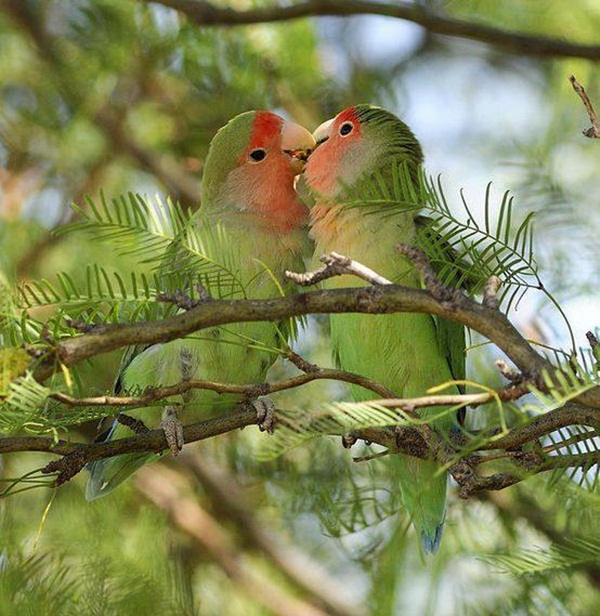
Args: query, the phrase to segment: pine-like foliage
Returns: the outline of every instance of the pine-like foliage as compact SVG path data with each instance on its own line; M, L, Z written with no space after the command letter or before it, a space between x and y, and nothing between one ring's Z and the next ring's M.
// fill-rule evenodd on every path
M80 332L67 319L99 324L153 319L169 313L155 296L169 284L195 295L201 261L193 251L182 251L191 266L181 276L161 270L161 253L194 209L209 140L228 119L247 109L275 109L310 128L357 101L379 104L410 120L434 166L467 187L493 176L495 186L512 186L517 202L490 189L478 200L449 196L438 179L425 178L415 198L405 194L402 206L421 216L421 242L442 278L476 293L490 272L501 276L502 309L516 309L525 290L541 309L524 322L525 310L516 314L520 330L548 346L537 346L565 370L565 383L531 394L517 405L497 401L468 413L484 426L465 451L490 439L488 430L521 425L565 403L597 378L600 356L573 352L593 327L599 274L597 140L584 139L585 111L565 80L564 60L506 53L491 42L465 46L451 36L394 37L394 18L304 19L228 28L196 21L159 3L115 0L16 1L0 3L0 95L0 428L3 436L30 433L76 440L92 439L97 422L78 431L76 423L105 409L70 409L48 398L55 390L88 396L109 391L119 360L106 354L40 385L27 374L33 351ZM252 522L294 543L283 551L292 562L303 550L342 584L332 592L368 614L588 616L598 610L597 520L600 514L596 467L541 474L500 493L484 493L463 502L451 488L443 544L436 558L421 562L387 456L366 460L380 450L361 444L344 451L337 438L314 438L310 431L276 450L284 454L260 464L255 456L268 437L251 429L194 445L243 484L244 517L232 520L222 502L207 489L188 494L218 517L240 546L230 563L249 562L296 598L307 596L276 565L267 569L252 533ZM0 472L11 499L0 500L0 614L184 614L263 615L266 609L164 515L127 483L112 498L89 505L82 496L85 472L55 492L38 488L52 479L37 472L53 455L30 453L1 455ZM455 0L434 6L450 19L488 23L507 36L555 38L569 24L569 42L594 46L600 26L600 14L585 3L551 2L540 11L537 3ZM346 414L366 423L379 421L371 409L327 406L350 397L342 385L323 381L282 393L275 400L288 421L307 428L314 412L324 430L343 431ZM546 455L597 455L598 439L591 427L570 426L539 440ZM311 317L299 351L320 366L329 362L325 319ZM489 347L478 346L468 375L488 387L503 387ZM571 62L597 110L600 97L595 64L578 59ZM52 238L48 230L72 220L68 203L80 202L82 230ZM575 327L576 339L565 354L562 321L555 316L559 299ZM178 220L175 206L129 195L129 190L171 193L183 218ZM227 2L230 12L256 8L277 12L282 2ZM101 186L118 200L95 198L93 207L81 198ZM268 380L291 375L279 364ZM368 186L374 201L381 198L381 186ZM224 296L229 276L222 270ZM547 287L557 298L544 299Z
M583 564L592 564L600 567L600 542L596 540L574 539L563 544L553 545L546 549L524 550L508 555L502 556L496 555L489 559L492 563L505 571L521 575L540 573L548 573L554 571L561 571L579 566Z
M474 213L474 207L467 204L465 196L461 193L459 207L453 208L449 203L440 178L434 179L421 172L416 179L405 161L392 161L384 170L371 173L359 180L348 203L348 207L385 208L390 217L400 212L413 212L419 228L419 242L443 282L457 286L466 286L472 293L479 293L490 276L498 276L502 282L500 299L504 300L507 311L527 289L544 289L533 253L533 212L527 215L515 225L514 200L507 191L497 207L491 200L491 183L487 186L484 201L478 211L482 211L482 222Z

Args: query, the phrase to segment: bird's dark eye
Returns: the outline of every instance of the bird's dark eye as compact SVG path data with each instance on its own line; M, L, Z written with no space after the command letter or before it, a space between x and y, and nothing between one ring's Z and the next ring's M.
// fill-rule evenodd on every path
M340 126L339 133L341 136L345 136L349 135L352 131L354 127L353 123L351 122L345 122Z
M267 155L265 150L261 148L251 151L249 154L250 159L255 162L259 162L266 158Z

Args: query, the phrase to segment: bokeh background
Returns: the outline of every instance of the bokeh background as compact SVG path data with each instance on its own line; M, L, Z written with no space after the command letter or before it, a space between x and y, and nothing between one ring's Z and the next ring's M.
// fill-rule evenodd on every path
M201 24L168 6L189 3L122 0L0 0L0 269L4 282L53 279L60 270L81 281L88 262L125 272L133 265L108 246L77 233L56 234L57 229L78 219L72 203L86 207L85 195L115 197L130 192L170 195L186 208L198 208L203 163L211 136L231 117L247 109L270 108L312 129L348 105L366 101L384 106L408 122L424 147L428 173L440 176L448 199L461 217L460 190L472 211L481 212L489 181L494 204L510 189L519 221L535 210L535 254L542 280L560 304L573 333L547 296L531 291L518 303L510 316L531 339L567 351L586 342L584 333L599 324L600 217L598 202L599 142L581 135L590 122L567 77L574 73L600 109L599 51L591 60L560 50L560 44L600 45L600 4L594 0L425 1L404 4L437 15L497 29L510 41L511 33L557 40L557 54L542 54L534 43L529 49L444 34L428 30L409 20L371 15L310 17L249 25ZM525 573L511 566L509 555L586 535L599 511L598 492L581 490L567 478L538 477L504 492L485 494L464 503L451 493L446 534L439 557L423 562L390 482L378 475L377 461L357 466L336 441L319 440L267 464L255 461L262 436L251 429L195 446L180 460L145 469L113 495L93 504L85 503L83 475L57 491L41 486L0 500L0 614L313 614L437 614L592 614L600 582L598 558ZM86 393L109 391L120 356L100 357L79 369L79 384ZM310 319L298 347L310 360L330 366L326 320ZM492 360L500 354L474 338L469 356L470 377L493 386L500 383ZM342 386L311 386L276 399L277 404L309 407L346 395ZM0 468L4 482L44 465L48 457L25 454L3 457ZM277 5L273 2L234 0L213 5L238 11ZM73 431L72 438L92 438L96 425L84 424ZM279 364L271 378L287 373Z

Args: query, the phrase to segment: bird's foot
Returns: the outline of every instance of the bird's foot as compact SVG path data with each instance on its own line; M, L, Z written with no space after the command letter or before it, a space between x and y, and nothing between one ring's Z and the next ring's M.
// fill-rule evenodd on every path
M170 451L173 456L178 456L182 449L184 444L183 426L177 416L177 405L165 407L162 420L159 425L159 429L163 431Z
M258 426L261 431L265 431L270 434L274 432L277 421L275 411L275 406L272 400L265 396L252 401L251 404L255 409L257 414Z

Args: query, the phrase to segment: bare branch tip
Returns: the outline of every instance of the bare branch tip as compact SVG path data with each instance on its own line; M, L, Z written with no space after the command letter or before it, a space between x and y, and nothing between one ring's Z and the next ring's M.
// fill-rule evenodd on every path
M592 126L582 131L583 135L589 138L600 138L600 121L583 86L578 82L574 75L570 75L569 79L575 91L581 99L586 109Z
M509 367L507 363L503 359L498 359L495 363L498 369L503 376L508 380L512 382L519 381L523 378L521 373Z
M288 270L284 270L284 276L288 279L297 284L301 286L309 286L317 283L314 279L316 276L316 272L309 272L301 273L295 272Z

